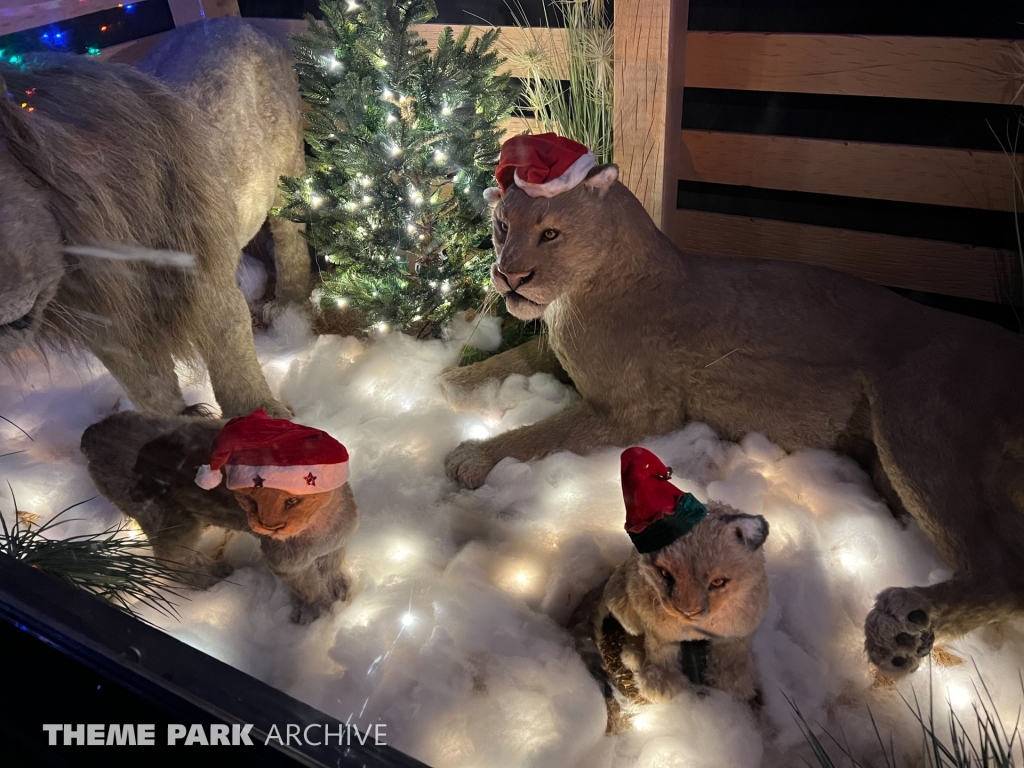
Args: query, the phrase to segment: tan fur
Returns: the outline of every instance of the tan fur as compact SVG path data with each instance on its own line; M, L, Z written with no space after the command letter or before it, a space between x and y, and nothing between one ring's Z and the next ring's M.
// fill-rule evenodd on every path
M196 586L206 587L231 572L225 563L215 561L195 550L205 526L212 525L232 530L250 531L258 537L267 566L285 581L291 592L293 605L292 620L303 624L314 620L338 600L346 600L350 582L344 572L344 547L358 529L358 512L349 484L325 493L296 496L272 488L229 491L222 485L208 492L194 483L197 469L209 460L213 439L226 422L204 418L148 416L135 411L116 414L87 429L81 441L91 477L99 490L125 514L138 521L158 557L176 565Z
M596 611L593 626L599 645L604 617L610 613L630 635L642 639L642 646L626 647L621 660L634 674L640 694L649 701L664 701L692 686L680 667L680 641L710 640L708 683L743 700L752 700L756 695L757 676L751 652L751 637L767 611L769 592L762 546L769 529L763 518L736 513L732 508L712 502L708 505L709 515L689 532L665 548L646 555L635 551L609 578ZM714 586L720 578L724 585Z
M217 19L170 32L139 67L149 73L80 56L46 56L24 70L0 68L0 92L12 91L17 99L0 99L0 355L12 362L20 348L37 341L64 348L87 347L107 366L139 408L170 416L185 407L174 371L174 358L204 359L224 415L244 415L261 406L273 415L288 416L288 409L272 397L256 358L248 309L234 278L241 248L257 231L277 197L279 175L302 173L301 115L296 79L286 52L271 39L238 20ZM132 246L181 252L195 256L194 269L171 268L145 260L117 260L61 252L68 245L116 250ZM276 250L282 282L277 295L298 300L309 277L308 256L296 248L297 232L286 232ZM22 98L34 111L19 108ZM276 234L284 225L271 221Z
M473 488L483 483L492 466L507 455L525 461L562 449L583 453L603 445L627 445L697 420L710 424L723 439L736 440L759 430L787 450L815 448L844 450L860 461L895 511L910 512L957 573L949 583L883 591L866 622L868 656L889 675L916 670L936 635L955 636L1024 607L1024 514L1012 497L1020 497L1024 467L1015 448L1024 434L1024 339L990 324L920 306L883 288L828 269L781 261L697 256L680 252L655 226L638 201L616 178L615 166L603 166L577 188L551 199L532 199L513 187L494 208L494 236L498 257L491 278L513 313L522 318L544 317L551 348L583 396L583 402L541 422L479 442L465 442L446 458L448 474ZM477 379L460 372L457 387L463 391L504 372L501 356L488 361ZM554 240L540 238L548 228L559 232ZM522 373L519 358L507 367Z

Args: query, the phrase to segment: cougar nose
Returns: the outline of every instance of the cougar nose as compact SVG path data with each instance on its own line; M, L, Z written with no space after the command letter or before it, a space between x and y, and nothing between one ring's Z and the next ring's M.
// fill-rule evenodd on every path
M687 619L693 620L700 617L704 614L703 608L698 607L680 611Z
M530 280L533 274L533 271L518 273L502 271L499 267L498 271L506 280L513 291Z

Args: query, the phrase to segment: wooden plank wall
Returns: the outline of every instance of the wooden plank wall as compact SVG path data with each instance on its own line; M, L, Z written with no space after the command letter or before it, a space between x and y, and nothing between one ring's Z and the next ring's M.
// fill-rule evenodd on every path
M684 155L675 170L680 183L680 207L668 231L680 247L697 252L782 259L827 265L894 287L996 302L1021 302L1020 256L1013 248L1013 214L1023 203L1014 193L1013 170L1022 171L1021 159L1002 152L994 135L984 136L987 119L981 105L1007 105L1020 96L1021 79L1013 76L1019 43L1008 39L688 30L685 55L686 89L682 109ZM968 101L977 106L980 139L944 147L940 139L911 143L851 139L833 125L829 136L776 135L771 126L784 123L773 110L797 103L803 122L818 130L813 109L842 109L843 98L852 104L913 112L926 104L939 121L945 119L941 105ZM760 112L737 129L729 124L729 111L736 103ZM919 221L916 236L901 232L900 215ZM696 118L687 120L691 94L703 99ZM851 223L836 227L845 205ZM927 228L930 221L961 226ZM711 131L702 126L716 110ZM956 229L955 240L939 231ZM921 134L926 134L936 126L922 126Z
M685 250L795 260L831 266L891 286L989 301L1021 301L1020 261L1007 237L975 234L1002 231L1024 202L1013 197L1013 163L994 141L889 141L873 135L801 135L799 130L773 130L773 111L783 99L810 98L796 111L813 112L822 98L859 100L874 109L875 102L1008 105L1020 96L1020 42L1003 37L943 37L906 34L842 34L811 29L761 31L748 24L704 29L687 24L692 16L702 20L718 6L711 0L616 0L616 157L623 181L638 195L657 222ZM24 29L29 23L118 5L110 0L0 0L0 30ZM561 29L503 27L500 46L513 76L526 76L520 53L540 45L564 58L565 34ZM238 15L238 0L168 0L176 26L212 16ZM100 57L131 64L142 58L161 35L103 49ZM286 19L250 19L282 41L305 28L305 21ZM729 97L751 97L743 108L765 113L738 128L729 124ZM506 125L508 136L533 129L532 120L517 118ZM417 31L433 45L443 25L421 25ZM925 222L915 229L890 224L907 213ZM945 224L961 218L963 226L928 228L928 216ZM716 110L727 118L704 119Z

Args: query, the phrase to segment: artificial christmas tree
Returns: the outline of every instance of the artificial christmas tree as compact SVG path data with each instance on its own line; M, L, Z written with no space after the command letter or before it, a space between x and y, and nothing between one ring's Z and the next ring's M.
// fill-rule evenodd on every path
M418 323L435 329L455 312L479 306L488 285L490 217L482 195L492 180L502 134L500 123L510 115L516 92L507 75L495 74L502 61L494 51L498 30L490 31L470 42L468 27L457 38L449 27L443 31L433 54L412 28L437 14L432 0L369 0L364 3L323 0L324 23L310 19L309 32L295 38L295 53L303 96L310 107L306 137L313 154L306 177L285 179L285 215L307 224L307 235L318 256L338 267L325 275L320 300L359 310L365 326L404 327Z

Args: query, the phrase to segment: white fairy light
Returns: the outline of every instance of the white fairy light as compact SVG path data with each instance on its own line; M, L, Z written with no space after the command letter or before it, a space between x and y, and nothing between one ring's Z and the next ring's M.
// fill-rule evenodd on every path
M357 10L361 7L358 2L354 2L354 0L348 0L348 6L347 10L350 12Z
M414 322L418 321L422 319L422 315L417 314L413 316L412 321Z
M414 225L410 224L407 227L407 232L412 233L416 232L416 228Z
M382 92L382 98L386 100L390 99L393 95L389 88L384 88Z
M364 187L368 187L372 184L372 180L367 176L363 176L360 180L360 184Z
M965 707L971 704L973 700L969 692L961 686L955 685L949 685L947 689L947 693L950 704L955 707Z
M391 559L396 562L403 562L409 557L410 553L407 548L401 545L397 545L391 552Z
M450 287L449 283L446 282L441 285L441 292L445 294L449 292L450 291Z
M362 198L362 199L364 203L368 203L372 202L373 198L371 196L367 195Z
M317 208L321 205L323 201L321 197L313 193L310 198L310 203L313 208Z
M452 109L447 105L445 105L442 109L442 115L451 115L452 113Z
M328 69L332 71L338 68L342 64L334 55L323 57L324 64Z
M396 122L397 118L392 114L389 113L387 116L386 121L389 124Z
M409 627L413 625L416 621L416 617L411 613L407 613L402 616L401 621L403 627Z
M389 328L387 324L382 322L377 325L378 332L379 331L386 334L388 332Z
M633 726L635 730L642 731L648 730L651 726L649 715L641 714L633 719Z
M338 308L343 308L348 305L348 301L346 298L342 297L337 300L336 304Z
M434 154L434 161L440 163L446 161L446 155L442 152L440 150L436 150Z
M391 153L392 157L400 155L402 151L401 148L396 145L393 145L391 149Z

